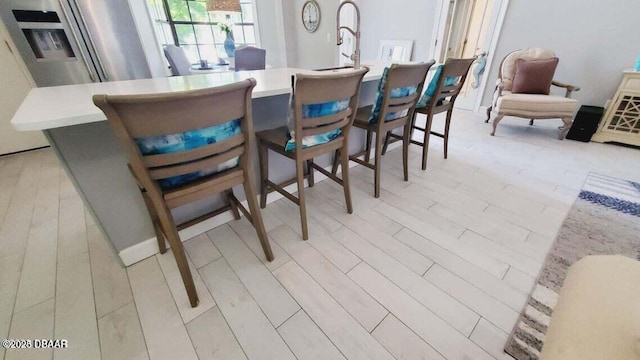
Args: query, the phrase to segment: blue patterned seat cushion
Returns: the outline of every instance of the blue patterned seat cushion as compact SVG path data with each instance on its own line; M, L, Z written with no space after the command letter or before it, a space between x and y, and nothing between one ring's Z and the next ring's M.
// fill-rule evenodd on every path
M161 136L136 138L135 141L139 148L142 155L146 156L150 155L165 154L191 150L228 139L241 133L240 119L236 119L231 121L224 123L201 129ZM158 180L160 187L165 190L183 185L215 173L232 168L238 165L239 161L239 156L225 162L213 168L203 170L195 172Z
M351 100L347 98L341 100L315 104L304 104L302 107L302 115L303 121L307 118L313 118L327 116L341 112L347 109ZM337 129L326 133L303 137L302 142L302 147L306 148L329 142L330 141L338 137L341 133L341 129ZM285 146L285 151L295 151L295 130L293 104L293 95L290 102L289 125L289 139Z
M389 72L390 72L390 68L386 67L383 72L380 82L379 82L375 101L372 108L372 111L369 118L369 123L372 124L376 123L380 114L384 97L384 93ZM399 98L409 96L417 91L417 86L404 87L392 88L390 92L390 98ZM399 112L388 112L384 120L386 121L397 119L401 117L406 116L407 112L406 110Z
M441 76L444 66L445 65L439 65L436 70L432 79L427 88L421 97L416 106L418 108L426 107L437 90L438 82ZM454 85L457 81L459 77L447 77L444 81L444 86L449 86ZM438 99L441 101L442 99Z

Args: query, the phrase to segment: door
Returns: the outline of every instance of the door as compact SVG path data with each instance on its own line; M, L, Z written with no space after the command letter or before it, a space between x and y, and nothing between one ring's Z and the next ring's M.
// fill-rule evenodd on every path
M485 69L488 73L493 51L497 43L508 0L442 0L441 13L438 26L438 38L435 44L434 54L439 63L443 63L448 58L469 58L477 55L479 59L473 64L464 86L456 102L456 108L478 111L486 84Z
M33 86L33 82L20 58L16 57L17 51L10 39L8 37L4 26L0 21L0 79L3 79L0 83L0 155L10 153L36 148L48 145L46 140L41 132L19 132L14 129L10 122L14 114L30 90Z

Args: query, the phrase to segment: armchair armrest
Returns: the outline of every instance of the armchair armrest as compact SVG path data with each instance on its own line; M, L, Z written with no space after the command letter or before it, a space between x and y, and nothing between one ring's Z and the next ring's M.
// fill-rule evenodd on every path
M579 91L580 89L580 87L560 82L553 80L552 83L552 85L566 89L565 97L569 98L571 95L572 91Z
M504 84L501 79L498 79L496 82L496 86L494 91L494 95L492 101L492 107L494 107L498 104L497 103L498 98L502 96L502 93L504 88Z

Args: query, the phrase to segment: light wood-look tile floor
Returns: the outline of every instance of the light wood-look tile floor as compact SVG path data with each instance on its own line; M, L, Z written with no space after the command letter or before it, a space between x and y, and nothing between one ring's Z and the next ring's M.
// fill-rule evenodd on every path
M297 207L283 199L268 205L263 214L276 259L266 263L252 227L243 219L219 227L185 242L201 304L191 309L171 253L154 256L124 269L120 267L50 149L0 158L0 338L67 339L70 347L58 350L0 350L0 359L365 359L508 359L501 351L551 243L589 171L640 181L640 151L626 147L556 140L558 121L539 121L532 127L520 119L504 119L495 138L488 135L490 128L477 113L455 111L448 160L442 159L442 141L432 139L427 172L419 170L420 148L411 146L410 182L402 181L400 150L392 150L384 157L381 198L373 198L372 171L361 167L351 168L355 214L347 216L341 190L333 183L323 181L307 191L310 241L301 241Z

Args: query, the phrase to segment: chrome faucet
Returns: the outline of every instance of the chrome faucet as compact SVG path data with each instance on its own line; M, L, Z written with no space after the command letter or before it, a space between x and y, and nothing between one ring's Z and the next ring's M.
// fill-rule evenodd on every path
M355 36L355 49L353 54L349 55L342 53L342 55L350 59L354 62L353 69L360 69L360 12L359 8L355 2L348 0L341 2L338 8L336 17L337 31L337 44L338 46L342 45L343 41L343 36L341 30L346 30ZM356 29L355 31L349 27L340 25L340 14L342 7L347 4L352 4L356 11Z

